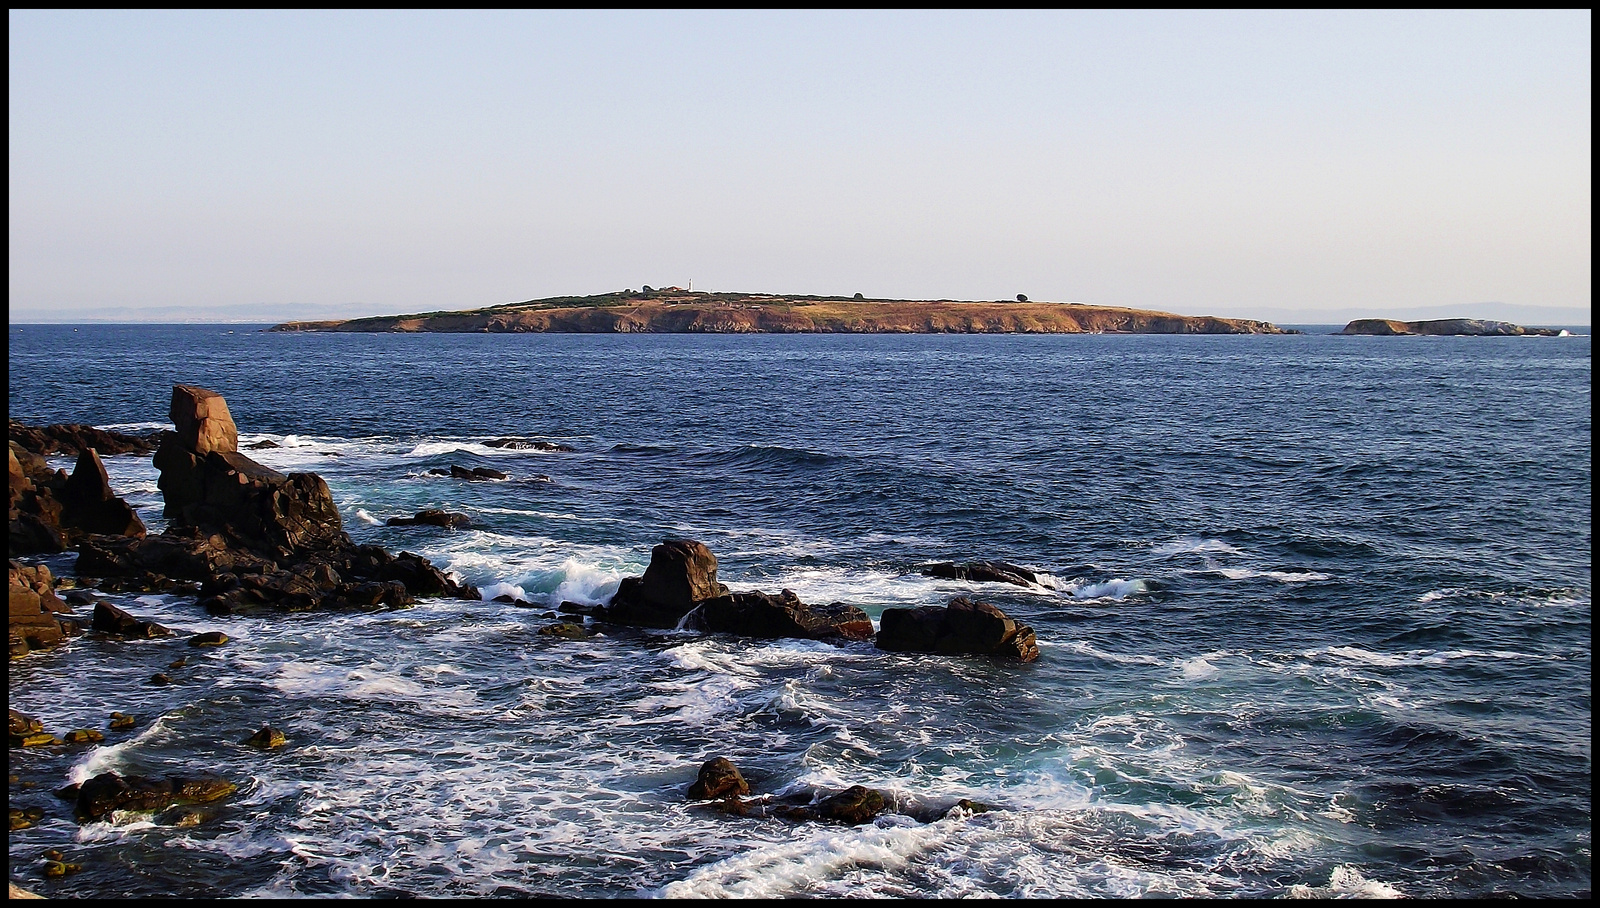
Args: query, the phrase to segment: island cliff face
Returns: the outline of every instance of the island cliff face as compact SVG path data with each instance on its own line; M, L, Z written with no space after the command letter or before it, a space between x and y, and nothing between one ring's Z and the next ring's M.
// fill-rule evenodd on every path
M1349 322L1341 333L1347 335L1368 335L1387 336L1410 335L1455 336L1557 336L1559 330L1547 328L1529 328L1502 321L1456 318L1408 322L1389 319L1360 319Z
M404 332L733 333L1109 333L1220 334L1296 334L1266 322L1077 304L1013 301L988 302L879 300L763 294L689 292L670 288L666 290L544 299L471 310L326 321L296 321L273 326L272 331Z

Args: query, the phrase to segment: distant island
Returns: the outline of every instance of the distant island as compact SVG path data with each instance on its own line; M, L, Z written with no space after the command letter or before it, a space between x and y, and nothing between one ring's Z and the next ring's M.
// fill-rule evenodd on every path
M1408 322L1389 319L1357 319L1348 323L1340 334L1386 336L1409 335L1459 336L1559 336L1563 331L1550 328L1530 328L1502 321L1460 318Z
M1069 303L1031 302L1022 297L1012 301L899 300L751 293L695 292L674 287L648 288L599 295L556 297L468 310L323 321L290 321L270 327L269 331L375 332L756 333L1038 333L1297 334L1267 322Z

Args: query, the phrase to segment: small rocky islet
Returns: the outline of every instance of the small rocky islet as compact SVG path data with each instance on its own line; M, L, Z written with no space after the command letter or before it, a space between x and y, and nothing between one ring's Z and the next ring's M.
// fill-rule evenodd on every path
M104 592L160 592L191 597L207 615L403 608L424 597L481 601L478 589L455 580L419 555L355 543L346 532L326 482L315 473L280 474L240 453L237 428L221 395L196 386L174 385L169 416L175 428L141 438L80 426L31 427L10 423L10 659L19 659L84 633L115 641L187 636L188 647L223 647L230 638L220 631L183 635L104 601ZM1026 663L1040 656L1034 631L993 605L958 596L945 605L884 609L877 628L861 608L847 603L807 604L792 591L733 591L717 579L717 556L698 540L668 539L653 547L644 575L624 578L605 605L562 604L548 616L562 619L537 632L552 641L589 638L597 627L665 628L760 639L797 638L846 645L870 643L884 653L984 657ZM726 756L710 758L685 796L725 814L861 824L890 809L930 822L959 807L976 812L974 805L899 804L864 786L745 799L750 790ZM191 806L225 798L237 789L233 781L202 775L154 779L106 772L56 792L79 822L99 821L118 809L169 815L180 825L204 820ZM152 535L111 485L98 447L124 454L150 454L159 472L167 529ZM72 729L56 735L37 718L10 710L11 747L89 747L107 740L99 729ZM922 570L929 576L1018 585L1038 582L1034 571L1004 562L932 563ZM389 523L458 528L471 524L466 515L433 508ZM54 577L47 565L16 560L71 550L79 554L71 577ZM284 734L267 723L241 743L265 751L285 746ZM28 828L44 816L36 805L12 810L12 829ZM131 733L140 720L113 709L106 730ZM44 454L77 455L73 472L50 468ZM741 787L707 781L707 774L740 777ZM162 671L146 683L173 683ZM187 662L179 657L168 668L174 672ZM74 606L93 606L86 618Z

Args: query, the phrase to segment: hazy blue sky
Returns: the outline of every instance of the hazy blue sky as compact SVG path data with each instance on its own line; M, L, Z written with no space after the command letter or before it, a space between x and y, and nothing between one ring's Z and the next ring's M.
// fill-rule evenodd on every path
M1483 302L1589 310L1591 289L1591 12L1541 12L10 12L10 294L12 321L125 316L124 320L332 317L474 307L553 295L656 286L911 298L1066 300L1204 314L1268 317L1349 308L1402 310Z

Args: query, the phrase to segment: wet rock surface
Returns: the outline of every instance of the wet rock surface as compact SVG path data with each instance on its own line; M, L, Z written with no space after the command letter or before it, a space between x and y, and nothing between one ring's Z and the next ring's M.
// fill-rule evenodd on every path
M808 606L791 590L785 589L776 595L760 592L738 592L704 600L682 620L687 629L763 638L845 639L866 640L873 636L871 618L860 608L840 602L819 606Z
M922 569L921 573L926 576L980 582L999 582L1022 586L1038 584L1038 574L1030 569L1005 562L989 561L963 563L941 562L929 564Z
M890 608L883 611L875 644L880 649L889 651L1000 656L1026 662L1037 659L1039 651L1032 627L1018 623L992 604L956 597L946 607Z
M685 615L705 600L728 594L729 588L717 581L717 559L707 546L695 540L675 539L653 546L650 562L643 576L623 577L616 593L604 612L605 619L614 623L661 628L675 628Z

